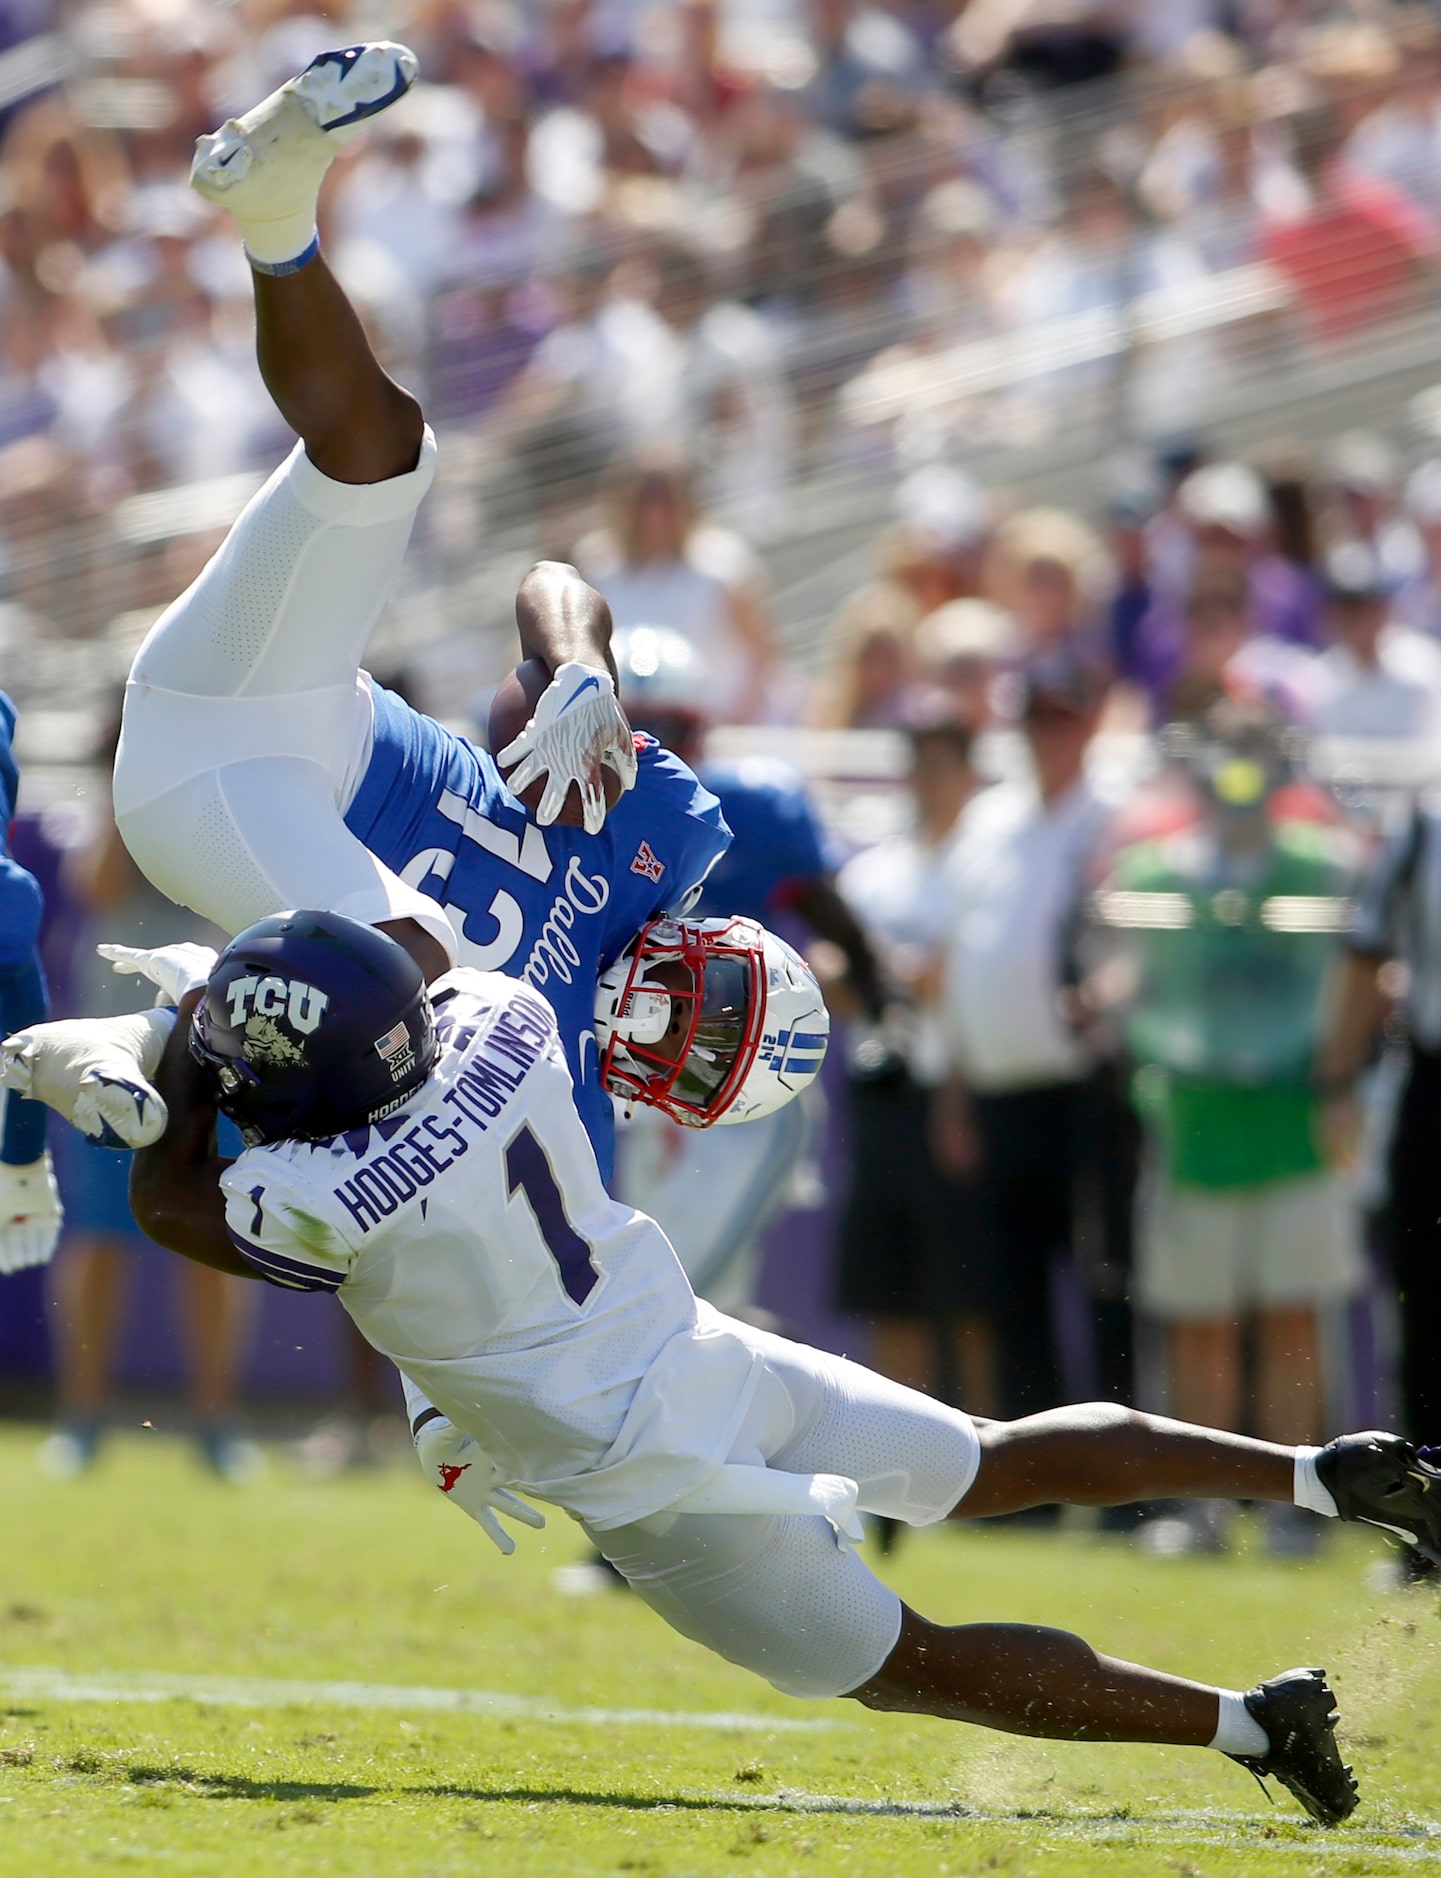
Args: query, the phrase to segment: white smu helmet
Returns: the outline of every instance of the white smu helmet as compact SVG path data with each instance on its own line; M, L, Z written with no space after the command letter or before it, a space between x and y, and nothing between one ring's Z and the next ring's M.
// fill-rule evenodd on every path
M647 923L633 943L599 979L594 1017L602 1085L620 1100L653 1106L684 1125L699 1127L757 1119L780 1109L814 1080L823 1063L829 1035L829 1014L814 974L793 947L752 920L740 917L694 920L663 917Z

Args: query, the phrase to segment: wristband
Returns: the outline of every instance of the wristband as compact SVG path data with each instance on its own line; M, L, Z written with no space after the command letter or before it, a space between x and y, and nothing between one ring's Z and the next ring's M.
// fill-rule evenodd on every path
M250 266L254 272L271 277L285 277L299 271L318 255L320 247L318 230L303 251L293 258L278 262L263 261L256 258L247 248L245 252Z

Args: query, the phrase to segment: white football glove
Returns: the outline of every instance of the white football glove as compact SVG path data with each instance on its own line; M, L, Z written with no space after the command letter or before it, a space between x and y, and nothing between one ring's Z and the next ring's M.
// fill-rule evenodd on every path
M21 1167L0 1163L0 1274L9 1274L29 1267L46 1265L54 1253L62 1221L62 1211L48 1151L39 1160Z
M96 947L98 955L109 961L115 973L143 975L158 987L157 1004L177 1005L187 992L206 983L217 961L218 953L211 947L184 942L148 949L103 942Z
M161 1138L169 1119L166 1106L152 1082L175 1019L171 1010L155 1009L116 1018L66 1020L30 1026L0 1042L0 1085L47 1105L71 1122L96 1146L141 1148Z
M604 765L611 768L626 791L636 784L637 764L633 735L608 671L569 661L559 667L550 685L538 700L529 723L495 758L501 768L518 765L506 779L508 789L517 796L545 773L547 780L535 818L543 826L555 822L573 782L580 790L585 831L594 835L603 827L607 810L601 772Z
M507 1557L515 1553L515 1541L499 1522L498 1512L538 1530L546 1526L544 1515L501 1485L498 1467L474 1440L437 1413L427 1420L414 1437L417 1455L426 1477L457 1506L478 1522L499 1551Z

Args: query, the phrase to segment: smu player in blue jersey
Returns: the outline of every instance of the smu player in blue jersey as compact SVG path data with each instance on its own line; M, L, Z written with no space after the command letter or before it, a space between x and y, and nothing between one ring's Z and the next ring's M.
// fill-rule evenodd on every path
M827 842L798 771L769 758L702 762L707 686L699 658L684 637L662 626L639 626L617 634L614 649L623 701L633 722L695 765L705 787L716 795L734 840L705 879L696 915L709 918L734 911L769 927L788 914L841 949L851 982L868 1008L878 1014L883 996L878 967L865 934L832 884ZM661 1222L697 1291L726 1310L741 1310L752 1301L760 1235L784 1202L809 1143L808 1104L797 1103L743 1129L698 1133L676 1127L655 1110L638 1110L622 1137L619 1189L626 1199Z
M16 812L19 774L12 748L17 713L10 698L0 691L0 1021L7 1033L44 1019L48 1014L48 992L37 949L42 909L40 888L32 875L11 857L8 835ZM3 1124L0 1128L0 1275L47 1262L53 1253L60 1227L60 1208L46 1143L46 1109L41 1103L9 1091L3 1096Z
M608 1180L613 1170L612 1106L598 1079L592 1017L597 979L653 914L678 907L725 849L727 834L718 803L685 766L649 736L636 734L637 785L621 796L596 834L557 824L542 829L516 799L487 753L411 709L393 694L371 685L376 731L371 760L345 816L346 826L372 854L446 908L456 929L458 962L522 979L545 993L558 1018L583 1120Z
M434 475L436 447L418 403L381 370L351 306L320 255L315 228L316 193L335 146L408 89L416 61L403 47L377 45L324 55L244 118L199 141L192 185L234 214L254 273L258 359L269 391L302 443L245 510L209 566L154 627L132 667L114 787L117 824L139 866L160 889L232 933L285 906L319 903L419 945L433 969L457 963L510 973L543 991L556 1009L583 1116L607 1176L614 1156L611 1106L598 1085L591 1020L597 978L652 914L680 909L729 841L718 804L684 765L633 733L616 698L606 605L570 568L543 562L523 582L515 603L523 657L539 680L531 720L501 752L510 784L490 756L373 684L358 664L400 565L416 510Z

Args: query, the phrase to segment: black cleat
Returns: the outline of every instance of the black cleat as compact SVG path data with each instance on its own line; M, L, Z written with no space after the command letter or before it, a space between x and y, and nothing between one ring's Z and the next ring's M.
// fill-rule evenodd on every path
M1341 1519L1371 1524L1397 1535L1435 1565L1441 1565L1441 1450L1417 1447L1396 1435L1374 1431L1340 1437L1325 1446L1316 1458L1317 1476L1335 1500Z
M1229 1755L1264 1784L1266 1776L1274 1776L1320 1825L1336 1826L1347 1818L1360 1802L1351 1768L1342 1763L1333 1734L1337 1719L1333 1697L1320 1668L1290 1670L1248 1691L1243 1698L1247 1709L1264 1730L1271 1745L1264 1756Z

